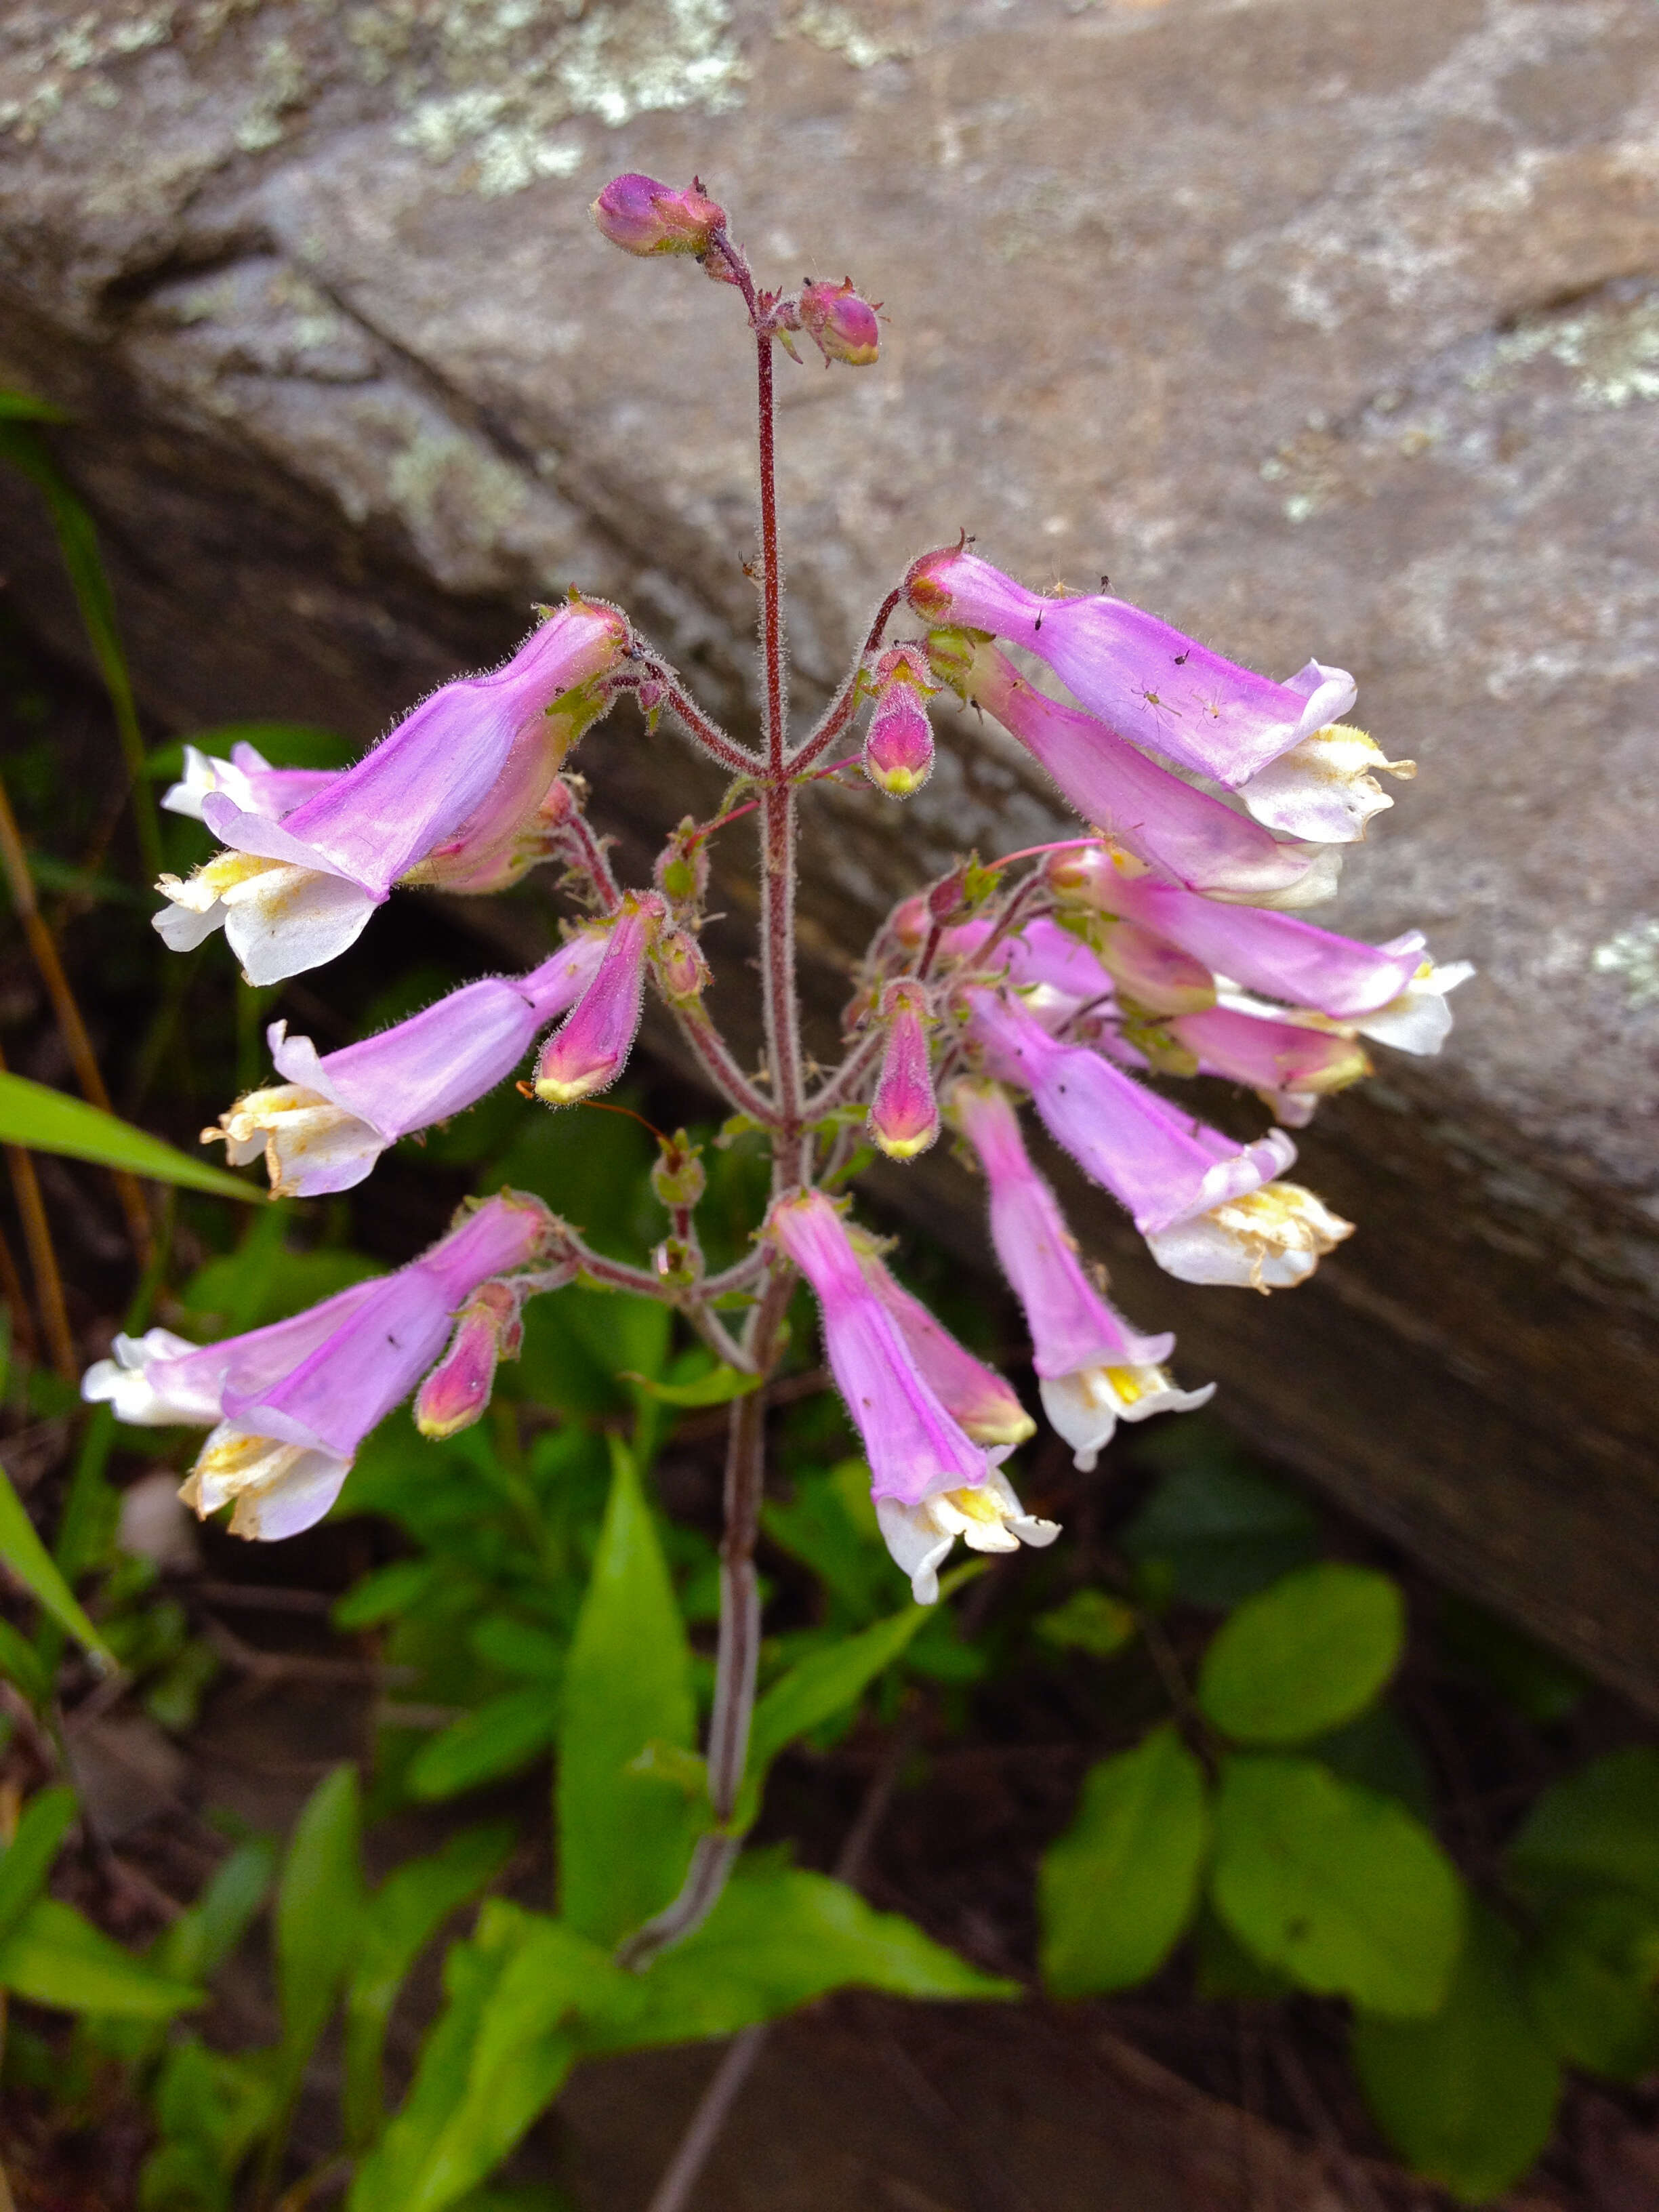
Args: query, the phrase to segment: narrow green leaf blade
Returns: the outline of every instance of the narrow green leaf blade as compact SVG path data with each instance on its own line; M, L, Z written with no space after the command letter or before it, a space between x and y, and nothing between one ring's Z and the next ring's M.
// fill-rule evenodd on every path
M0 1143L14 1144L129 1171L143 1177L253 1203L262 1202L266 1194L256 1185L180 1152L146 1132L66 1093L8 1072L0 1073Z
M997 2000L1020 1995L1018 1985L986 1974L935 1942L902 1916L877 1911L846 1884L763 1858L741 1863L708 1920L685 1942L663 1954L636 1984L642 1995L636 2014L594 2021L585 2039L592 2050L617 2050L735 2033L747 2026L779 2016L837 1987L855 1985L917 1998Z
M1428 2017L1443 2001L1456 1961L1463 1929L1464 1896L1458 1877L1431 1835L1399 1802L1334 1776L1314 1760L1284 1756L1236 1755L1224 1761L1215 1808L1215 1852L1211 1891L1217 1909L1237 1936L1258 1956L1316 1993L1346 1996L1378 2014L1404 2018Z
M360 1952L347 1989L345 2112L348 2142L359 2148L371 2140L380 2126L383 2106L381 2063L386 2029L397 1996L413 1963L449 1915L495 1877L512 1852L518 1832L509 1824L461 1831L434 1854L409 1862L389 1875L368 1905Z
M257 1836L237 1846L216 1869L198 1902L165 1930L151 1953L153 1964L173 1978L204 1984L234 1949L268 1896L276 1869L276 1849L269 1838Z
M0 1559L55 1621L76 1638L105 1669L112 1668L118 1662L75 1596L33 1525L3 1468L0 1468Z
M1214 1726L1239 1743L1275 1746L1304 1742L1351 1721L1374 1702L1394 1671L1403 1647L1406 1627L1404 1599L1396 1583L1374 1571L1341 1562L1325 1562L1288 1575L1239 1606L1217 1633L1206 1653L1198 1686L1199 1703Z
M12 1843L0 1848L0 1939L17 1924L45 1886L63 1838L76 1814L76 1801L73 1790L60 1785L37 1792L22 1810Z
M307 1802L294 1829L278 1888L275 1917L275 1942L286 2071L296 2080L334 2006L362 1938L364 1903L360 1851L360 1792L356 1768L343 1765L326 1777Z
M1559 2067L1538 2039L1524 2010L1516 1974L1515 1937L1486 1906L1474 1905L1464 1950L1444 2004L1434 2018L1409 2023L1359 2014L1353 2024L1352 2055L1366 2100L1380 2126L1416 2171L1468 2203L1486 2203L1522 2179L1550 2137L1561 2085Z
M573 1636L565 1680L556 1796L562 1913L574 1931L607 1947L660 1909L677 1891L693 1840L695 1814L681 1793L629 1767L653 1741L689 1749L696 1735L689 1651L671 1580L632 1455L613 1437L611 1488L590 1580Z
M915 1634L934 1616L933 1608L913 1604L902 1611L808 1656L771 1686L757 1703L751 1726L749 1769L758 1781L783 1747L853 1704L876 1677L901 1655Z
M204 2001L198 1990L158 1975L148 1964L130 1955L67 1904L40 1896L0 1943L0 1986L28 2001L65 2010L129 2018L162 2019Z
M35 1709L44 1706L52 1696L52 1678L33 1648L10 1622L0 1618L0 1675L11 1682Z
M72 419L67 411L52 403L40 399L18 388L0 389L0 419L6 420L65 424Z
M556 1694L544 1685L502 1693L450 1724L422 1747L411 1762L405 1776L406 1784L414 1796L429 1801L448 1797L521 1769L553 1743L559 1723Z
M1050 1990L1065 1997L1130 1987L1160 1966L1192 1920L1209 1838L1209 1814L1203 1771L1172 1727L1155 1729L1138 1747L1096 1765L1085 1780L1078 1818L1042 1861L1039 1880L1042 1972Z

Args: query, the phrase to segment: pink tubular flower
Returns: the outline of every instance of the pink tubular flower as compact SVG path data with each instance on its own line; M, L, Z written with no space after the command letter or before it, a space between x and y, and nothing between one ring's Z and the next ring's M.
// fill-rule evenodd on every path
M608 1087L623 1071L641 1020L645 962L666 914L664 902L657 893L628 894L618 917L611 924L600 964L571 1014L542 1050L533 1079L536 1097L554 1106L570 1104Z
M1299 742L1339 720L1353 703L1355 686L1346 672L1311 662L1286 684L1277 684L1223 659L1170 626L1124 602L1102 594L1054 600L1029 592L990 564L967 551L948 549L927 555L913 565L908 580L910 605L925 622L980 629L1024 646L1051 666L1082 702L1120 736L1233 787L1242 784Z
M881 1018L887 1024L886 1043L878 1079L869 1112L868 1128L878 1146L892 1159L909 1160L929 1148L938 1137L939 1119L931 1074L925 991L902 981L889 985L883 997Z
M1027 748L1079 815L1173 879L1201 890L1243 897L1287 893L1298 885L1310 898L1328 895L1328 869L1316 868L1317 855L1304 848L1280 843L1263 827L1150 760L1134 744L1087 714L1051 701L1029 683L994 645L963 630L942 630L931 635L927 646L933 671L972 704L986 709Z
M638 173L627 173L609 181L589 210L597 226L608 240L636 257L707 253L714 232L726 227L726 211L704 194L699 183L678 191Z
M1143 1337L1120 1316L1091 1282L1068 1234L1053 1191L1029 1159L1012 1103L995 1084L963 1080L951 1092L951 1117L972 1145L987 1176L994 1247L1025 1314L1042 1401L1051 1425L1072 1447L1079 1470L1091 1472L1120 1419L1134 1422L1162 1412L1190 1410L1208 1401L1215 1385L1188 1392L1176 1389L1162 1366L1175 1346L1172 1334Z
M1067 866L1054 865L1048 878L1058 894L1100 913L1129 918L1194 958L1216 975L1294 1006L1310 1007L1335 1019L1350 1019L1378 1011L1395 1000L1424 969L1425 939L1415 931L1377 947L1322 929L1292 915L1254 907L1221 904L1182 888L1133 875L1103 853L1061 855Z
M1395 803L1375 780L1379 772L1405 781L1416 776L1415 761L1389 761L1369 735L1351 726L1324 727L1304 738L1239 787L1241 798L1256 821L1291 836L1333 845L1364 840L1367 821Z
M522 1344L521 1298L514 1285L493 1279L482 1285L459 1311L448 1349L420 1387L414 1409L415 1423L422 1435L434 1439L446 1438L476 1423L489 1402L497 1364L501 1358L517 1358Z
M1299 1185L1275 1180L1148 1236L1149 1248L1164 1270L1180 1279L1199 1285L1250 1287L1264 1292L1297 1285L1312 1273L1319 1260L1352 1232L1352 1224L1336 1215L1316 1194Z
M821 1193L811 1192L778 1202L769 1218L769 1233L809 1282L818 1301L829 1364L870 1460L878 1518L894 1559L909 1574L918 1602L931 1603L938 1597L937 1569L959 1533L972 1549L1012 1552L1020 1541L1045 1545L1059 1532L1054 1525L1027 1516L998 1470L1008 1447L986 1448L971 1443L924 1377L893 1318L866 1278L833 1204Z
M1289 1127L1304 1126L1317 1100L1358 1082L1371 1072L1370 1058L1352 1036L1340 1030L1314 1028L1269 1018L1229 1005L1174 1017L1163 1025L1176 1043L1194 1056L1198 1072L1249 1085L1265 1098Z
M1243 1146L1174 1108L1092 1050L1057 1042L1028 1010L1000 993L971 987L966 993L969 1036L984 1049L989 1073L1029 1091L1045 1127L1091 1178L1114 1193L1147 1237L1224 1200L1254 1190L1294 1159L1294 1147L1279 1130Z
M209 756L188 743L183 748L183 776L168 788L160 803L165 810L200 820L204 799L214 793L224 793L240 808L277 819L331 785L342 770L274 769L253 745L243 740L234 745L228 760Z
M862 759L868 779L888 795L904 799L923 786L931 774L934 750L933 732L925 702L935 688L927 682L923 657L918 647L901 645L884 653L877 663L874 678L874 704L866 733Z
M981 1445L1016 1446L1035 1433L1036 1425L1006 1380L969 1352L919 1300L897 1282L880 1258L872 1239L854 1228L848 1237L867 1282L895 1323L913 1360L948 1413L972 1441Z
M244 1095L202 1139L224 1139L231 1164L244 1165L264 1153L274 1195L317 1196L350 1188L368 1177L382 1152L404 1135L430 1127L473 1105L519 1065L538 1032L574 1003L598 971L606 941L602 933L587 928L538 968L516 979L489 977L466 986L401 1024L342 1050L319 1056L307 1036L288 1037L284 1021L271 1024L267 1038L282 1083Z
M531 1266L545 1248L551 1222L536 1200L505 1194L480 1204L422 1256L391 1275L355 1286L289 1320L199 1349L160 1328L138 1340L117 1337L113 1358L97 1363L83 1378L82 1396L113 1406L118 1419L140 1425L215 1425L181 1494L203 1516L234 1500L232 1533L267 1540L293 1534L320 1520L337 1496L361 1441L413 1388L442 1350L453 1315L487 1279Z
M228 848L188 880L161 878L169 903L154 919L172 949L187 951L222 925L252 984L273 983L332 959L351 944L393 885L477 814L512 759L516 741L556 701L615 666L628 641L626 620L610 607L574 600L549 617L501 669L444 685L361 760L276 822L217 791L202 799L203 819Z

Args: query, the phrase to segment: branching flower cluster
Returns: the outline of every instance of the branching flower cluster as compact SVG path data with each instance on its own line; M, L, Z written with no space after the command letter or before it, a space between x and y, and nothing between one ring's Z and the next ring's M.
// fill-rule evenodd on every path
M390 1144L469 1107L538 1051L528 1090L555 1110L604 1091L627 1064L647 988L660 998L713 1088L771 1146L772 1202L749 1255L711 1276L696 1236L702 1167L683 1135L665 1143L654 1180L668 1224L647 1268L602 1257L534 1198L507 1192L476 1207L421 1259L295 1319L200 1351L157 1329L91 1370L85 1389L129 1419L211 1425L185 1494L203 1513L232 1501L240 1533L281 1537L326 1511L367 1430L411 1391L422 1429L443 1436L478 1416L528 1295L579 1280L666 1299L738 1376L772 1371L797 1273L817 1297L830 1366L865 1443L886 1542L923 1602L954 1540L994 1553L1059 1534L1022 1508L1003 1463L1035 1426L1017 1395L902 1288L835 1191L866 1139L896 1161L915 1159L950 1125L984 1173L994 1248L1025 1314L1043 1411L1087 1470L1118 1424L1204 1401L1170 1378L1171 1336L1143 1334L1114 1309L1025 1146L1018 1102L1027 1100L1050 1139L1127 1211L1162 1267L1187 1281L1270 1290L1300 1283L1351 1227L1286 1174L1317 1101L1369 1073L1366 1042L1436 1052L1463 966L1436 968L1417 932L1374 947L1305 919L1387 796L1376 777L1413 773L1347 723L1352 679L1315 660L1285 684L1258 676L1113 596L1035 594L962 544L923 555L878 607L854 665L815 729L789 731L773 444L775 354L810 338L829 366L877 360L878 317L848 283L763 291L708 196L626 175L594 204L599 231L630 254L687 256L743 300L757 362L763 702L757 745L717 727L624 612L572 592L501 669L443 686L347 771L276 771L244 745L226 763L192 753L167 804L202 817L224 848L186 881L165 877L158 929L177 948L222 927L252 983L272 984L339 955L400 884L496 891L544 862L561 866L577 909L562 946L526 975L477 981L386 1032L329 1054L272 1024L276 1082L234 1102L214 1132L238 1164L264 1156L274 1192L316 1196L356 1185ZM1030 752L1086 826L1086 834L985 865L969 858L892 912L864 957L839 1067L811 1081L799 1037L794 936L797 814L814 781L858 763L877 789L901 799L926 782L933 760L932 703L948 693L991 717ZM674 829L647 885L619 884L566 762L577 740L625 696L673 722L732 780L719 817ZM763 1477L762 1395L748 1390L732 1404L719 1674L708 1777L716 1820L729 1816L740 1785L759 1635L752 1553ZM745 1071L707 1012L702 931L710 842L728 821L758 814L764 1068ZM1245 1085L1270 1108L1274 1126L1245 1143L1206 1124L1147 1081L1204 1073ZM716 1836L654 1941L692 1925L722 1879ZM862 753L835 757L863 714Z

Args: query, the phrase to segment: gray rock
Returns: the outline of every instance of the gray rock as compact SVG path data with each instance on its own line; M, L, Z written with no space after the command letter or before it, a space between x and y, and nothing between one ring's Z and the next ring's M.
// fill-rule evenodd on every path
M510 644L531 601L572 582L623 599L727 714L751 713L748 364L730 299L684 267L628 264L595 239L585 204L620 168L708 180L774 280L852 270L891 317L879 368L786 371L782 464L799 701L820 699L878 593L912 552L970 528L988 556L1037 584L1097 576L1243 660L1284 674L1314 653L1355 669L1365 726L1423 771L1351 865L1339 922L1378 937L1421 921L1439 952L1480 963L1443 1061L1402 1063L1325 1113L1304 1149L1307 1174L1363 1231L1296 1298L1184 1292L1122 1251L1124 1300L1145 1323L1182 1329L1186 1371L1221 1374L1232 1415L1456 1580L1659 1705L1653 1319L1659 1277L1650 1076L1659 1024L1659 779L1650 765L1659 319L1659 21L1640 0L866 0L769 6L711 0L370 0L341 9L305 0L33 0L0 26L0 370L77 410L71 460L104 525L144 699L173 725L291 712L371 734L428 683ZM822 1006L878 906L960 847L1024 844L1060 817L1013 748L967 725L928 791L906 809L826 795L805 938ZM709 780L620 722L586 756L631 862ZM13 586L41 623L70 632L32 511L1 516ZM1098 1202L1083 1207L1091 1238L1124 1246Z

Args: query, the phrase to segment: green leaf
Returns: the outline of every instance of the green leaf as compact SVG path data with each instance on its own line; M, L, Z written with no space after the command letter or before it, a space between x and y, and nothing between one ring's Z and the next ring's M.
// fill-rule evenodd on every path
M1351 2053L1370 2111L1387 2136L1417 2172L1468 2203L1486 2203L1522 2179L1549 2139L1560 2088L1559 2069L1533 2032L1522 2003L1516 1969L1516 1938L1487 1907L1474 1904L1462 1954L1443 2008L1431 2020L1408 2023L1361 2015L1354 2022Z
M1208 1844L1209 1816L1203 1770L1173 1729L1156 1729L1139 1747L1097 1764L1085 1779L1077 1819L1044 1856L1039 1875L1042 1971L1048 1987L1060 1996L1074 1996L1125 1988L1145 1978L1162 1965L1191 1921Z
M66 2010L122 2017L162 2019L204 2001L198 1990L164 1978L102 1934L73 1908L52 1898L40 1897L0 1942L0 1986L30 2002Z
M1313 1760L1289 1757L1237 1755L1224 1760L1215 1809L1214 1904L1236 1936L1263 1960L1316 1993L1346 1996L1376 2014L1419 2018L1435 2013L1446 1994L1462 1939L1464 1899L1458 1877L1431 1835L1396 1802L1336 1777Z
M361 2151L378 2133L383 2113L382 2054L390 2014L410 1968L447 1918L499 1874L517 1842L514 1826L499 1824L467 1830L451 1837L436 1854L407 1863L390 1874L368 1905L358 1957L347 1989L343 2107L349 2146Z
M52 1697L53 1685L52 1676L33 1648L11 1623L0 1618L0 1675L10 1681L37 1710L45 1705Z
M0 1466L0 1559L58 1623L75 1637L105 1670L117 1665L113 1655L76 1598L33 1527L3 1468Z
M679 1407L690 1408L714 1407L750 1394L759 1389L764 1378L757 1373L746 1373L722 1363L691 1382L675 1383L655 1381L643 1374L625 1369L619 1371L619 1379L632 1383L657 1401Z
M1224 1435L1197 1417L1188 1417L1176 1437L1139 1443L1137 1457L1175 1464L1121 1534L1122 1549L1143 1565L1162 1562L1170 1571L1175 1594L1197 1605L1230 1607L1310 1559L1317 1549L1318 1522L1306 1504L1261 1474Z
M1627 2082L1637 2081L1659 2064L1659 2011L1655 1986L1659 1975L1659 1923L1651 1903L1630 1893L1607 1892L1560 1896L1547 1909L1523 1962L1523 1980L1528 2012L1543 2042L1558 2056L1592 2072Z
M0 1938L9 1933L46 1885L63 1838L77 1814L75 1791L60 1785L39 1791L23 1808L12 1842L0 1848Z
M171 1977L199 1984L207 1981L231 1954L267 1898L276 1868L276 1849L269 1838L258 1836L236 1846L216 1869L199 1900L162 1933L151 1954L154 1964Z
M751 1725L749 1759L751 1773L759 1780L785 1746L817 1728L859 1698L871 1682L899 1656L919 1631L933 1617L933 1608L913 1604L899 1613L809 1655L776 1681L757 1703Z
M0 389L0 419L63 424L73 420L69 413L54 404L38 398L21 389Z
M154 2113L160 2140L144 2163L139 2186L139 2212L229 2212L233 2181L250 2148L276 2117L275 2082L268 2051L234 2056L210 2050L194 2035L167 2048L159 2069L153 2094Z
M875 1618L890 1601L892 1571L869 1498L870 1471L863 1459L847 1459L828 1471L797 1477L794 1498L787 1503L771 1502L763 1507L763 1528L769 1540L820 1577L843 1614L861 1624Z
M474 1940L452 1946L445 1966L446 2008L425 2039L410 2094L375 2149L362 2163L347 2200L348 2212L445 2212L487 2177L559 2089L577 2052L571 2024L580 2005L604 2002L608 1990L632 2001L629 1983L605 1953L562 1925L495 1899L484 1907Z
M629 1767L648 1743L692 1748L696 1730L689 1651L669 1573L633 1457L620 1439L611 1437L612 1483L590 1579L576 1622L566 1670L556 1792L562 1916L577 1934L609 1946L665 1905L678 1887L693 1841L695 1815L679 1794Z
M1397 1666L1406 1632L1404 1600L1397 1584L1380 1572L1339 1562L1328 1562L1297 1571L1240 1605L1215 1635L1204 1657L1197 1692L1200 1705L1217 1729L1240 1743L1279 1746L1302 1742L1351 1722L1374 1701Z
M263 1188L182 1152L82 1100L9 1072L0 1073L0 1143L14 1144L130 1171L143 1177L255 1203L264 1202Z
M598 2017L584 2033L585 2047L598 2051L730 2034L756 2022L773 2019L838 1987L860 1986L921 1999L991 1999L1018 1996L1018 1985L990 1977L939 1946L901 1916L876 1911L849 1887L821 1875L780 1866L768 1856L741 1862L710 1917L690 1938L661 1955L645 1975L631 1978L641 1994L637 2008L611 2018Z
M1552 1787L1540 1797L1509 1849L1510 1875L1528 1894L1542 1897L1574 1887L1607 1886L1633 1891L1659 1906L1659 1750L1644 1747L1612 1753Z
M1085 1588L1075 1590L1060 1605L1038 1616L1032 1625L1037 1638L1060 1650L1077 1650L1093 1659L1105 1661L1127 1646L1137 1633L1137 1617L1132 1607L1101 1589Z
M428 1557L400 1559L370 1571L335 1602L330 1615L336 1628L352 1631L379 1626L402 1614L428 1593L441 1572L440 1563Z
M557 1698L545 1683L499 1695L458 1719L426 1743L410 1761L404 1779L412 1795L428 1802L446 1798L524 1768L554 1742L560 1722Z
M364 1905L360 1851L360 1797L356 1771L343 1765L328 1775L309 1798L295 1825L283 1870L275 1911L275 1942L285 2073L295 2083L335 2004L362 1941Z

